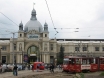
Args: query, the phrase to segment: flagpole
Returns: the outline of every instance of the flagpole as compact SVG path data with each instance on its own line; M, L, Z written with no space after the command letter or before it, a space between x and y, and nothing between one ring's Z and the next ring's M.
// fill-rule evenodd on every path
M33 2L33 10L34 8L35 2L34 4Z

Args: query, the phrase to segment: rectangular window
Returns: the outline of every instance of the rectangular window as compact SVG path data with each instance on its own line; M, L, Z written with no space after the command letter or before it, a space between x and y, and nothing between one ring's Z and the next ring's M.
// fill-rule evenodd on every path
M14 50L16 50L16 44L14 44Z
M75 47L75 51L79 51L79 47Z
M45 37L47 37L47 34L45 34Z
M95 47L95 51L99 51L99 47Z
M83 47L83 51L87 51L87 47Z
M6 56L2 56L2 63L6 63Z
M53 47L51 47L51 50L53 50Z
M2 46L2 50L6 51L6 46Z
M104 51L104 47L102 47L102 51Z
M53 44L51 44L50 47L51 50L53 50Z

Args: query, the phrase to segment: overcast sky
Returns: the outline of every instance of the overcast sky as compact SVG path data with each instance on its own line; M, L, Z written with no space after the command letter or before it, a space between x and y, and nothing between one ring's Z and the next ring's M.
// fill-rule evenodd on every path
M50 38L55 38L53 37L60 38L77 38L77 39L81 38L85 39L86 38L92 38L96 39L100 38L100 39L104 38L104 0L47 0L47 1L50 11L53 21L54 25L53 27L53 25L48 11L48 9L45 0L0 0L0 36L1 37L7 38L8 37L12 37L11 33L10 32L15 32L13 31L18 32L18 27L20 22L22 21L25 28L25 24L29 21L31 16L31 12L33 8L33 3L35 3L34 7L37 13L37 18L40 23L41 23L43 27L46 20L47 23L49 28L50 35ZM55 29L54 31L54 27L55 25L56 30L56 31L60 32L56 34ZM12 22L8 19L10 19L14 22ZM5 32L8 31L6 30L11 31L9 32ZM79 28L80 29L75 29L75 28ZM74 32L77 31L79 32ZM16 35L15 37L17 37ZM1 14L2 13L4 14ZM8 17L5 17L6 16Z

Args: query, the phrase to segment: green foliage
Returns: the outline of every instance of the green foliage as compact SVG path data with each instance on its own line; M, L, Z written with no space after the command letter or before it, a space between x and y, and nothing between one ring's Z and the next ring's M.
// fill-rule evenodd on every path
M63 64L64 54L64 49L61 44L59 55L58 53L57 58L57 63L59 64Z
M84 78L84 73L80 73L81 78Z
M63 64L63 59L62 58L58 58L57 63L59 64Z
M100 75L100 76L104 76L104 72L103 71Z

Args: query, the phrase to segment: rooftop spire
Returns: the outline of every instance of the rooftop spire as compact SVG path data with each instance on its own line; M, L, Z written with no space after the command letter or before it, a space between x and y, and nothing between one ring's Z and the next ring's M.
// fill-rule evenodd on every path
M21 23L19 25L19 30L23 30L23 24L21 20Z
M46 31L47 33L48 29L48 25L45 21L44 27L44 31Z
M33 9L31 13L31 20L37 20L36 15L36 10L34 8L34 4L36 3L33 3Z
M46 20L44 26L48 26L48 24L46 22Z

